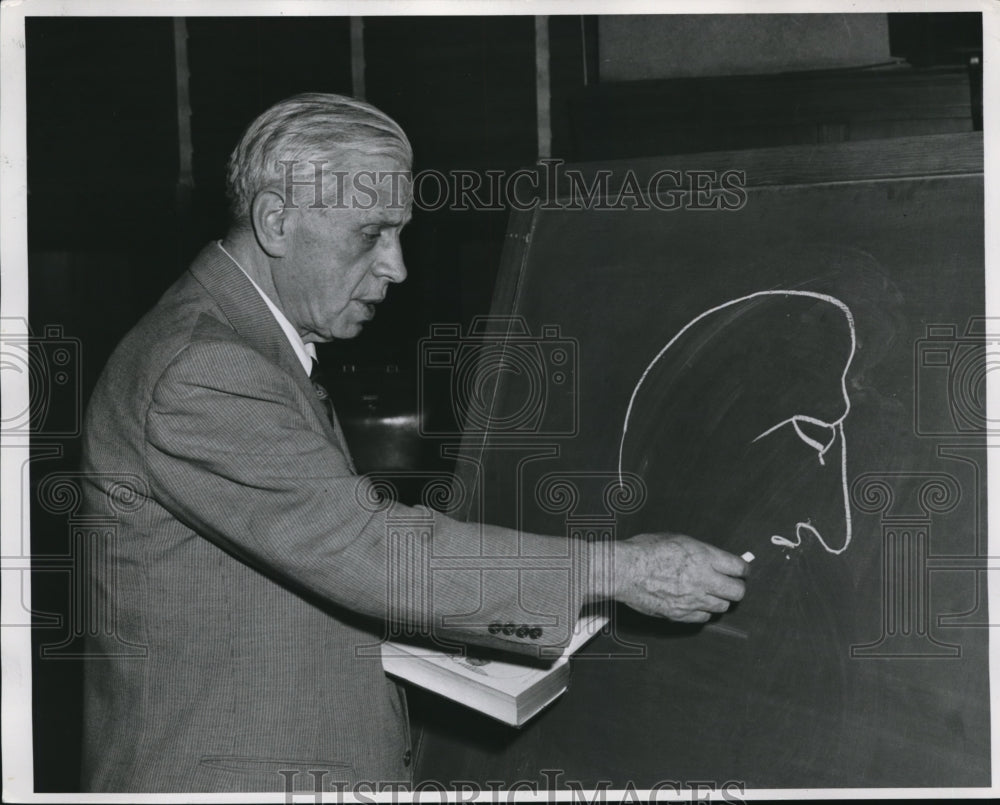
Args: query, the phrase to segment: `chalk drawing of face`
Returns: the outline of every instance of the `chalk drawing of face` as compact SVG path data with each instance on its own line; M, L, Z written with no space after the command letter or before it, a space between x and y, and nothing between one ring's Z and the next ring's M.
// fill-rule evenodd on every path
M635 471L646 480L650 502L640 519L643 530L680 530L720 545L714 534L733 533L730 550L758 549L766 543L789 551L809 542L836 556L847 549L853 536L847 486L847 445L844 422L850 411L847 377L857 346L853 314L841 300L826 294L802 290L765 290L725 302L696 315L653 356L632 392L620 435L618 472Z

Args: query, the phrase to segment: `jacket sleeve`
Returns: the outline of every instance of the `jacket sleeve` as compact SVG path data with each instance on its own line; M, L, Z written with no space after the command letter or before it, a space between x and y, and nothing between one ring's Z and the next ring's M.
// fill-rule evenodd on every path
M342 450L327 435L295 380L246 346L230 342L195 342L177 354L156 383L146 417L145 458L153 496L200 538L208 539L281 582L390 624L390 634L403 630L447 642L475 643L522 653L566 644L583 601L583 581L588 571L584 545L561 537L543 537L488 525L463 523L425 508L383 501L369 480L352 472Z

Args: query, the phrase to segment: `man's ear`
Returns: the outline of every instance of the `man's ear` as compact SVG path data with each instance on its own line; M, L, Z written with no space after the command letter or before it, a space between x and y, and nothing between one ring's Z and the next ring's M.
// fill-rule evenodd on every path
M291 210L286 210L282 195L274 190L262 190L254 197L251 208L251 220L256 238L261 249L270 257L283 257L286 253L288 241L293 226Z

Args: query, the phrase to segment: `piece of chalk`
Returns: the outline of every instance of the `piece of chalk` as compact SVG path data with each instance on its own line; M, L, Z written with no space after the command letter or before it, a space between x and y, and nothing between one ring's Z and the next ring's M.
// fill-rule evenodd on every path
M742 554L741 558L747 562L751 562L755 559L755 555L752 552L748 551Z

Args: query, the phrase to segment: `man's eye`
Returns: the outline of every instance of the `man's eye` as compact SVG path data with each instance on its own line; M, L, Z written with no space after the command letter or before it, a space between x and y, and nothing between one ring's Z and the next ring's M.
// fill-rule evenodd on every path
M378 240L380 236L380 232L377 231L373 232L362 232L362 236L366 243L373 245Z

